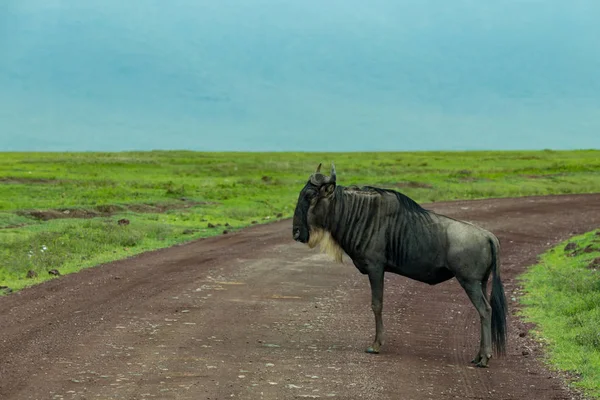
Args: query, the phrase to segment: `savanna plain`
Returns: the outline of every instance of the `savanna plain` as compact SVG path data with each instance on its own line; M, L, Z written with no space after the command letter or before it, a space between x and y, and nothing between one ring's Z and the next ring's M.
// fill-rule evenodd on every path
M399 190L419 202L553 194L600 192L600 151L545 151L520 152L327 153L208 153L184 151L123 152L117 153L4 153L0 155L0 285L14 290L55 277L49 270L64 274L150 250L173 245L203 237L221 235L246 226L291 217L299 191L319 162L335 162L339 184L378 185Z
M565 151L538 151L490 152L290 153L209 153L186 151L95 153L1 153L0 159L0 296L66 274L151 250L175 245L205 237L228 234L244 227L291 217L299 191L319 163L335 162L339 185L366 184L396 189L422 203L457 200L600 192L600 150ZM569 251L564 250L566 243L548 253L523 277L525 318L537 324L536 336L548 347L548 361L555 367L572 372L576 384L595 396L600 396L600 328L599 267L590 267L598 256L598 233L574 239Z

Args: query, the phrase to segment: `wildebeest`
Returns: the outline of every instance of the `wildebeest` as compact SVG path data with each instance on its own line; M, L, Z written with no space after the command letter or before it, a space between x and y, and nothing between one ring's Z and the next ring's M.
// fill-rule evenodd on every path
M499 271L499 241L495 235L473 224L448 217L425 209L409 197L397 191L369 186L342 186L336 184L336 171L332 162L330 177L320 173L321 163L300 192L293 218L293 239L312 248L318 245L341 263L344 252L350 257L358 270L369 278L375 323L375 338L373 344L365 351L378 354L383 343L383 327L382 316L384 273L391 272L431 285L435 285L455 277L465 291L480 315L480 349L472 362L480 367L487 367L493 349L499 356L505 353L506 335L506 315L507 309L504 290ZM487 284L490 273L493 274L491 297L487 296Z

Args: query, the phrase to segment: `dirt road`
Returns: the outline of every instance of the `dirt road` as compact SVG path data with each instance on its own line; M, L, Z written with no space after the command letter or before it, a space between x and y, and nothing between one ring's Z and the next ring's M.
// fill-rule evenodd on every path
M384 301L386 343L379 356L363 353L375 334L368 282L348 260L344 266L330 262L326 257L291 240L291 221L283 221L155 252L69 275L0 299L0 399L278 399L325 398L352 399L574 399L561 380L541 366L538 351L527 337L518 336L527 329L511 314L507 357L491 359L489 370L472 368L468 362L478 349L480 318L455 280L432 287L397 276L387 276ZM427 208L481 224L496 233L502 242L502 274L512 314L514 310L515 276L537 260L535 256L564 238L600 227L600 194L429 204Z

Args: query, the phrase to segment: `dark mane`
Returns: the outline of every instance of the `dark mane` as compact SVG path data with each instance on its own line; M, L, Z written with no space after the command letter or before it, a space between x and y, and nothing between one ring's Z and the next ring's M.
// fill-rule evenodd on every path
M343 189L346 190L350 190L358 192L375 192L381 195L388 194L395 195L402 208L410 212L418 214L428 214L431 212L424 208L411 198L406 195L395 190L371 186L361 186L363 187L355 186L349 186Z
M409 197L394 190L386 189L370 186L351 186L347 187L339 186L335 189L337 194L332 212L328 216L324 228L331 232L332 236L345 252L351 256L356 251L362 251L363 246L372 245L377 242L381 243L382 247L380 251L392 265L407 265L410 261L427 252L430 247L437 245L438 237L433 230L432 212L425 209ZM380 234L386 238L382 243ZM372 242L372 238L376 238L376 242Z

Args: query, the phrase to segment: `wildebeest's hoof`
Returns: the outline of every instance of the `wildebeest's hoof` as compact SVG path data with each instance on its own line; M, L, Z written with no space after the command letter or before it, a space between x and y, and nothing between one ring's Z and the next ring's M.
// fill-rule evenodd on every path
M488 368L488 362L491 357L490 357L483 355L479 354L470 362L474 364L475 364L476 367L481 368Z
M372 346L368 347L365 351L366 353L373 354L379 354L379 349L376 349Z

